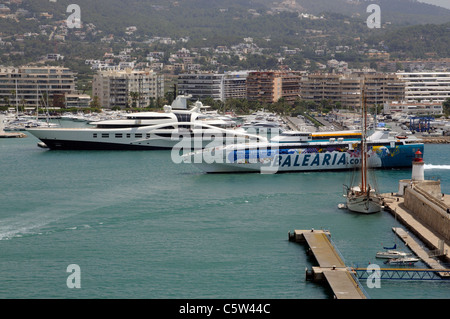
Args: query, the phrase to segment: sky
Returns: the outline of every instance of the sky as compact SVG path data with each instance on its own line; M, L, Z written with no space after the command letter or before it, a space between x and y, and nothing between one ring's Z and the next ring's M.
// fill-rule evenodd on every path
M449 9L450 9L450 0L417 0L420 2L431 4L443 7Z

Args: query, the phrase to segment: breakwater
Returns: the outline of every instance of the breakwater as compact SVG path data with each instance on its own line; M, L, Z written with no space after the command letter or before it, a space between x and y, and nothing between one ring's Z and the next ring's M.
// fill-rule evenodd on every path
M435 136L429 137L428 136L420 138L420 141L425 144L449 144L450 142L450 136Z

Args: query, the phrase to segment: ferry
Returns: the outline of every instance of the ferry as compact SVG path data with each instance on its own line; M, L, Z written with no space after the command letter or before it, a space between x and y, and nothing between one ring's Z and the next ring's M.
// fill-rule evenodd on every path
M218 146L192 152L183 155L183 162L193 164L206 173L260 172L262 173L297 172L313 171L348 170L361 166L361 141L339 136L340 132L336 133L326 141L320 139L314 140L313 134L303 132L290 140L286 139L280 142L275 142L272 138L269 142ZM394 168L411 167L416 151L424 152L424 145L416 140L412 141L390 138L388 131L376 131L367 139L368 153L368 165L372 168ZM323 135L324 136L332 136L331 132Z
M337 141L348 140L355 140L353 141L361 140L361 131L353 130L347 131L341 131L321 132L317 132L309 133L311 132L293 131L284 131L277 135L271 138L271 142L278 143L295 143L302 142L306 140L319 142L320 141L332 141L339 140Z

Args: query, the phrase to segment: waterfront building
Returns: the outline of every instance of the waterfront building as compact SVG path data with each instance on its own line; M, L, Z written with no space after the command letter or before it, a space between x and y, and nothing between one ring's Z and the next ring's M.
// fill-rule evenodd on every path
M68 108L86 108L90 106L91 98L91 96L86 94L66 94L64 98L65 98L65 107Z
M285 71L281 73L282 91L282 98L284 98L286 102L291 103L295 102L300 96L300 87L302 72L298 71Z
M342 75L334 74L310 74L302 78L301 83L301 99L309 101L319 102L323 100L331 100L336 102L341 101L341 80L343 77ZM354 92L346 92L345 97L346 101L353 98L352 94ZM357 91L358 96L353 97L359 99L360 94ZM358 82L358 88L361 86Z
M280 98L284 98L288 103L292 103L300 97L301 71L259 71L257 72L250 72L247 79L247 98L251 101L256 101L270 103L277 102Z
M373 74L364 74L363 79L365 88L365 92L366 102L369 105L382 104L387 102L404 100L405 96L405 84L399 77L392 73L377 73Z
M233 98L247 98L247 78L250 71L230 71L222 74L216 73L198 73L198 72L182 74L178 75L178 90L179 94L188 95L192 96L191 100L200 100L206 98L211 97L215 100L224 101Z
M362 88L365 87L365 97L368 104L382 104L386 102L398 100L403 100L405 95L405 85L395 74L373 73L368 73L364 74L360 73L355 74L310 74L302 78L301 85L301 98L305 100L312 101L319 103L323 100L329 100L340 104L345 107L361 107L361 96Z
M148 107L152 99L156 99L164 96L164 79L163 75L158 74L149 69L145 70L140 70L126 69L124 70L112 70L100 71L94 75L93 82L93 96L98 98L102 108L111 108L115 107L124 108L135 105L137 107Z
M30 66L24 66L20 67L0 67L0 106L12 105L13 106L17 104L25 107L48 106L52 106L54 98L68 94L73 94L76 92L75 87L75 74L70 69L62 67L46 66L42 67Z
M248 71L237 71L235 72L228 72L224 74L224 99L236 98L245 99L247 96L247 83Z
M250 72L247 78L247 97L249 101L256 101L268 103L272 103L278 101L282 96L282 80L279 71L259 71L257 72Z
M405 100L409 102L426 100L431 101L442 102L449 98L450 98L450 72L400 72L396 75L405 82Z
M390 114L398 112L414 115L441 115L443 112L443 107L441 102L416 102L396 101L384 103L383 114Z
M215 100L224 101L225 96L224 93L224 74L212 73L186 73L178 75L178 94L187 95L191 95L193 100L201 100L207 98L212 98Z

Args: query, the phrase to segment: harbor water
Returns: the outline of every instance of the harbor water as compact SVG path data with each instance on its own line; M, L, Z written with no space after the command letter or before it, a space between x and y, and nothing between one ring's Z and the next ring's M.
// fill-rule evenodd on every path
M26 138L0 140L0 298L70 298L223 299L329 299L333 297L328 287L305 280L305 269L315 264L303 245L288 241L288 232L297 229L328 229L346 264L363 267L375 263L385 266L375 258L376 252L395 243L403 250L409 251L391 230L401 225L386 211L371 215L353 213L337 208L343 201L343 186L350 178L350 172L289 173L272 175L252 174L227 174L209 175L188 164L176 164L171 161L170 151L51 151L37 147L37 139L30 136ZM450 282L382 281L380 288L368 288L365 282L361 283L372 299L441 299L450 297ZM441 180L443 193L450 194L450 146L426 144L425 149L425 178ZM378 186L381 192L397 192L399 180L410 178L411 170L376 170ZM78 265L80 288L70 288L68 284L68 265ZM426 268L424 264L418 263L413 267Z

